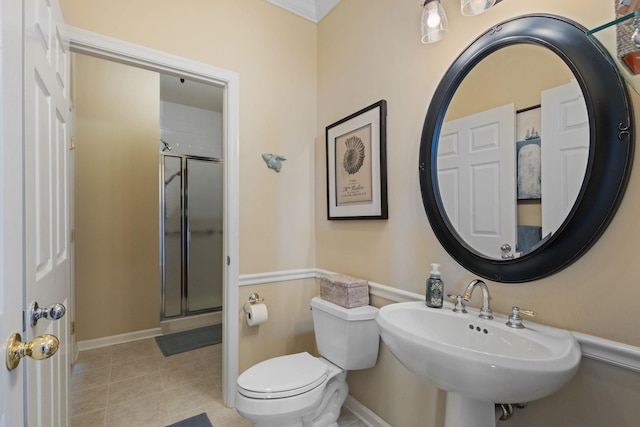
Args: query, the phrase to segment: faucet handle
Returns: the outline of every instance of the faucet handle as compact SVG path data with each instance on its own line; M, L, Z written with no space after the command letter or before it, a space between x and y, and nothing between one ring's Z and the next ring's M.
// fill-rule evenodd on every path
M467 313L467 311L463 302L463 298L461 295L447 294L448 298L450 298L454 303L455 301L455 307L453 308L453 312L460 313Z
M533 317L537 315L535 311L528 309L522 309L516 306L513 306L511 315L506 323L506 325L516 329L521 329L525 328L522 322L521 314Z

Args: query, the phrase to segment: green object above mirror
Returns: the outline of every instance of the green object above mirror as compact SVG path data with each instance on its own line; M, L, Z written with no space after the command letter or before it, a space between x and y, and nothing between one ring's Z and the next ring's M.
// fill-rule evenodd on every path
M503 282L524 282L538 279L554 273L570 264L591 247L612 219L625 191L633 160L634 138L632 109L627 89L604 47L587 37L585 28L566 18L550 15L525 15L498 24L475 40L453 63L436 89L425 120L420 148L419 171L423 203L434 233L451 256L467 269L487 279ZM523 189L539 186L541 196L517 191L519 181ZM574 141L572 146L565 146L568 140ZM537 164L538 171L529 170Z

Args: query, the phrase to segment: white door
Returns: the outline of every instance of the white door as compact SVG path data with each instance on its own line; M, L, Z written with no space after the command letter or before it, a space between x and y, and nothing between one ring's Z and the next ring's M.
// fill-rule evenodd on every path
M24 377L22 369L8 370L4 363L7 342L12 333L22 333L23 250L22 225L23 218L22 201L22 163L20 155L22 149L22 3L18 1L0 1L0 8L0 355L2 362L0 366L0 427L24 426L23 407L23 385Z
M25 273L26 289L25 294L27 307L36 302L43 308L56 303L69 307L70 283L69 177L68 166L70 102L69 80L70 58L61 11L56 0L28 0L24 2L25 62L25 114L24 118L25 168ZM68 422L69 366L70 362L69 328L69 315L58 320L42 319L32 328L27 321L26 340L46 333L57 336L60 341L60 349L52 358L42 361L26 360L27 392L27 421L30 426L66 426Z
M458 119L444 122L438 144L438 184L447 215L460 236L480 254L493 259L514 257L516 238L516 195L514 105L510 104Z
M3 368L0 377L3 397L0 406L0 426L68 426L69 333L67 315L56 321L41 319L33 328L27 318L23 327L22 310L27 311L32 301L44 308L56 303L69 304L70 286L68 162L69 103L68 96L69 53L63 37L64 31L61 12L57 0L30 0L22 2L2 2L3 48L2 104L3 136L1 156L3 166L2 179L2 263L10 263L8 272L3 271L0 286L0 323L5 343L9 333L20 332L24 342L46 333L58 336L61 347L52 358L40 361L24 358L16 369L10 372ZM18 65L11 69L16 75L5 75L5 49L20 52L11 57Z
M574 205L584 179L589 153L589 126L587 109L581 89L576 81L572 79L570 83L543 91L541 101L541 163L542 233L543 237L558 230Z

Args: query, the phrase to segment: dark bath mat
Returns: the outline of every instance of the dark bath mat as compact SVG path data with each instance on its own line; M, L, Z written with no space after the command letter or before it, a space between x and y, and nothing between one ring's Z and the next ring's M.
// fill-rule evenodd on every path
M164 356L168 356L216 344L222 342L222 324L218 324L210 326L171 334L156 337L156 341Z
M168 427L213 427L206 413L202 413L200 414L167 426Z

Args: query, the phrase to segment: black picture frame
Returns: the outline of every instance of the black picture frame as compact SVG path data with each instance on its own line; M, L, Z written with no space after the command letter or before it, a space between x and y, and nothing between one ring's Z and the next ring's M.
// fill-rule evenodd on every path
M516 111L516 166L517 188L517 201L541 201L541 139L540 135L541 127L541 105L539 104L534 106Z
M386 151L386 125L387 105L386 100L381 100L326 127L327 213L328 220L383 219L388 219Z

